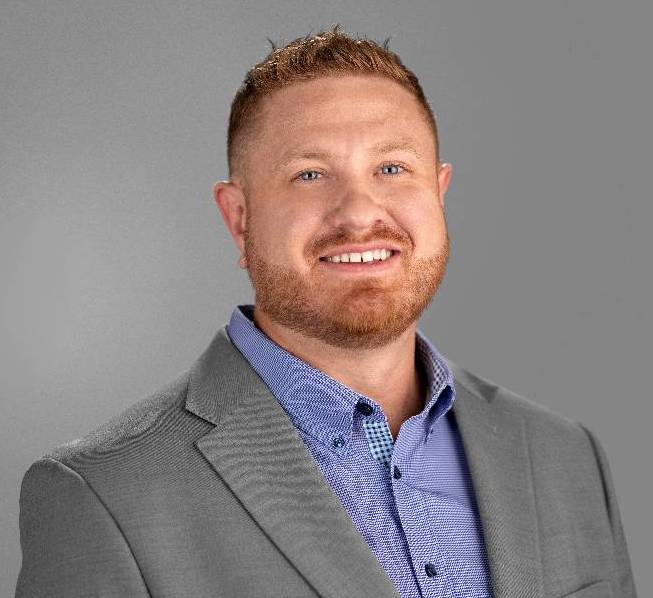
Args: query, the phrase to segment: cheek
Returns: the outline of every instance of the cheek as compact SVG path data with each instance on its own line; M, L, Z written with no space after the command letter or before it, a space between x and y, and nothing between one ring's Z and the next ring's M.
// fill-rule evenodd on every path
M430 203L422 205L417 209L403 211L398 217L397 222L412 239L415 246L415 250L417 254L430 254L441 246L446 235L446 223L439 202L435 199L436 204Z
M256 245L265 249L270 260L277 262L295 263L295 267L305 261L305 253L309 245L319 234L319 224L321 220L319 216L305 213L299 213L295 210L278 211L261 216L258 222L257 236L260 231L261 242Z

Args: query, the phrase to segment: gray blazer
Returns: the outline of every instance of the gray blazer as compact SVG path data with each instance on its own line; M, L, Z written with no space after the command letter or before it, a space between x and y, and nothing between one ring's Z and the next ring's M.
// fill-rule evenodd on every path
M23 560L16 591L16 597L101 597L397 598L399 594L320 472L285 411L229 339L223 327L193 366L176 380L85 437L60 447L33 464L23 478L20 500L20 529ZM456 399L453 409L466 453L482 522L495 598L630 598L636 595L622 526L606 456L591 431L446 360L454 372Z

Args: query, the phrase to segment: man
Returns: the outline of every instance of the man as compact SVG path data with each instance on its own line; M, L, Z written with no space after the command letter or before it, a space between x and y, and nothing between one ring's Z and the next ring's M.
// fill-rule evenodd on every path
M443 202L452 166L439 161L436 122L415 76L385 47L348 37L337 28L275 50L250 72L232 105L228 137L230 180L215 184L215 199L254 287L256 304L238 306L205 352L184 375L88 436L59 448L33 465L25 476L21 496L22 565L16 596L124 596L371 597L410 596L524 598L562 597L591 598L636 596L628 554L606 456L593 434L578 423L555 414L446 360L416 326L443 279L450 251Z

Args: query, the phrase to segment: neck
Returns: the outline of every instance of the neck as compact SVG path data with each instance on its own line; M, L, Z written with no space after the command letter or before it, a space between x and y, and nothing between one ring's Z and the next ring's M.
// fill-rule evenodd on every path
M416 323L411 324L398 338L383 346L372 349L351 349L335 347L318 339L305 336L272 321L266 314L254 307L254 322L270 339L287 351L351 389L373 400L382 407L394 439L397 435L402 422L423 410L426 390L426 380L416 362Z

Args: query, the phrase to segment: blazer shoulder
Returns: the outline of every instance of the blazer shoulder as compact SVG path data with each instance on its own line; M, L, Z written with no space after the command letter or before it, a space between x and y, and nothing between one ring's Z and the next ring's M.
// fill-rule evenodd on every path
M107 421L80 437L52 448L42 458L55 460L67 465L84 459L84 455L107 456L135 444L156 432L160 422L183 410L189 381L189 369L142 399L134 403Z
M544 405L517 393L502 385L486 377L478 375L459 365L447 360L456 382L461 384L476 397L486 402L494 408L504 410L522 417L528 425L558 431L562 433L586 436L585 427L579 422Z

